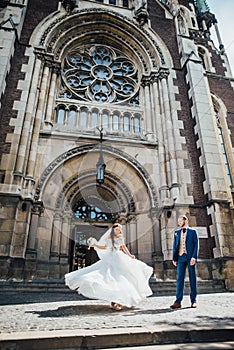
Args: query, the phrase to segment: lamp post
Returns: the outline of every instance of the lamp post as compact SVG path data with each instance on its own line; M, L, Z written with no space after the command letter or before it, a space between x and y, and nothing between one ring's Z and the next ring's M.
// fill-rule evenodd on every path
M103 132L103 128L99 129L100 128L96 128L99 130L100 134L100 150L99 157L98 161L96 165L96 180L99 184L103 184L104 183L105 173L106 164L104 162L102 150Z

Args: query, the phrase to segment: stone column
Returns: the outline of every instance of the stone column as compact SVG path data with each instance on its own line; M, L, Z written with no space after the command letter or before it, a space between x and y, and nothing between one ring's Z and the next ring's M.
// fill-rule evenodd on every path
M57 261L59 258L60 249L61 231L62 221L62 217L60 212L56 212L54 215L54 217L52 229L52 235L51 248L50 255L52 259Z
M161 209L153 208L152 207L150 214L153 224L153 241L154 251L153 253L154 269L156 276L159 279L164 279L164 275L163 256L162 250L161 233L161 228L160 221L161 213Z
M30 228L27 245L27 253L30 252L35 251L36 245L36 238L38 225L39 217L43 212L44 210L42 202L35 202L33 205L31 212L31 217Z
M70 229L71 231L71 220L72 214L68 213L63 217L62 227L61 238L61 244L60 255L63 256L67 257L68 256L68 252L69 246L68 248L69 240L69 239L71 235Z
M60 67L55 65L54 65L52 69L52 75L50 84L49 95L48 101L46 114L45 117L45 124L47 128L51 129L52 125L53 127L53 122L52 118L54 111L54 104L56 89L56 85L58 73L60 72Z
M156 123L157 113L159 113L158 106L158 98L157 85L158 77L154 75L152 75L151 80L150 95L151 103L151 107L152 113L151 111L152 119L152 128L153 134L155 141L158 141L158 137L157 128L158 127Z
M22 128L22 134L21 132L20 142L18 150L17 159L14 172L16 175L23 174L25 166L25 160L27 159L26 154L28 144L30 137L31 121L33 117L34 110L38 92L37 93L39 76L41 68L41 60L37 59L36 60L33 72L35 73L34 74L28 99L26 111Z
M40 87L40 91L37 110L34 123L33 132L29 157L27 169L27 177L34 177L36 160L38 144L40 130L42 119L43 121L43 116L45 108L46 101L46 97L48 90L48 85L50 72L49 68L46 64L44 67L42 79Z
M153 86L154 108L155 114L154 118L155 128L154 128L157 136L158 144L158 159L159 171L160 181L158 184L160 191L160 195L161 203L163 204L166 197L166 192L168 188L167 186L165 170L165 151L164 138L162 122L162 116L160 112L159 96L158 87L158 80L153 82Z
M165 123L165 119L164 104L162 86L161 81L159 81L158 84L159 106L161 112L159 115L158 121L160 117L161 132L161 136L159 152L160 156L159 160L160 162L160 173L164 173L164 176L162 180L163 181L161 187L159 188L161 199L161 201L163 205L168 204L167 201L169 196L169 192L168 181L169 172L168 168L169 168L168 160L169 156L169 152L167 142L167 132Z
M137 258L138 254L138 250L137 237L137 220L135 215L131 215L128 217L128 221L126 227L128 239L129 248L130 252L136 256Z
M54 218L52 228L51 247L50 251L49 264L49 278L55 279L59 279L60 277L60 255L61 235L62 219L62 215L60 212L56 212L54 216Z
M145 127L146 129L145 134L147 134L149 135L149 139L152 138L153 138L153 133L152 118L152 114L151 110L152 110L150 94L150 79L146 77L143 79L144 93L144 97L145 115L144 113Z
M167 144L169 157L170 172L171 184L169 185L177 184L178 180L177 175L177 168L175 156L174 138L173 131L173 127L171 117L171 113L169 99L169 91L168 91L166 78L168 75L163 73L161 76L162 92L164 109L165 117L165 128L167 140Z
M26 280L32 280L36 274L36 260L37 258L36 241L39 219L44 210L43 203L38 201L33 204L31 211L31 220L29 230L27 245L26 254L25 258L26 257L24 269L24 275Z
M156 208L152 208L150 213L152 221L153 221L153 241L154 253L158 256L162 257L162 247L161 242L160 225L159 220L160 218L161 210Z

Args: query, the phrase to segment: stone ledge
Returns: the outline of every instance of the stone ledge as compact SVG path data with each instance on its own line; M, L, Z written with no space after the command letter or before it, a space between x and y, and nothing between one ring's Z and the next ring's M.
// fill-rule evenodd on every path
M167 324L156 329L153 327L132 328L95 330L68 330L27 332L8 334L0 334L0 340L1 350L15 349L20 350L71 349L75 349L79 350L85 349L87 350L100 349L104 347L110 347L118 346L118 348L126 346L132 346L168 344L201 342L218 341L230 341L234 340L234 335L233 328L215 329L206 328L202 329L184 330L176 326L170 326L169 332Z

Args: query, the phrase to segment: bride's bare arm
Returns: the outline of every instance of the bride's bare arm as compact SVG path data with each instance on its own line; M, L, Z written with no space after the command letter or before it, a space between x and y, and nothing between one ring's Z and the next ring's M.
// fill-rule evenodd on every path
M121 247L120 247L122 251L130 257L134 259L135 259L135 255L132 255L129 251L126 245L121 245Z
M107 249L107 246L103 246L95 244L91 244L93 245L90 245L90 247L95 247L99 249L103 249L103 250Z

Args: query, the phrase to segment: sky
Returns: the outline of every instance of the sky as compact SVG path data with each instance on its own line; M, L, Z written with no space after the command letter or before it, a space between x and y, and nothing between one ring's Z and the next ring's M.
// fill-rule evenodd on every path
M231 65L232 75L234 75L234 22L233 18L234 14L234 0L207 0L207 3L210 9L210 12L214 14L218 22L218 26L222 41L224 45L225 49L230 65ZM212 29L211 33L212 35L211 39L215 42L216 38L215 32Z

